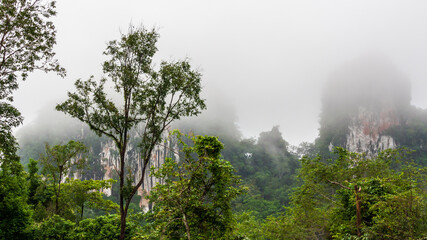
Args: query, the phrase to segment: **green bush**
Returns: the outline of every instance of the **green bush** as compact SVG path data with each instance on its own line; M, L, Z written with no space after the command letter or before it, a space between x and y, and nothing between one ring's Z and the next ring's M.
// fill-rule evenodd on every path
M37 230L36 228L33 238L39 240L51 239L60 240L69 240L74 239L71 237L71 233L75 225L73 222L68 220L64 219L57 215L55 215L40 224L40 225Z
M88 219L82 220L74 230L72 234L72 239L79 240L110 240L108 239L114 240L119 239L120 235L120 215L106 215L98 217L94 219ZM129 239L135 234L136 226L134 222L128 220L126 230L125 239Z

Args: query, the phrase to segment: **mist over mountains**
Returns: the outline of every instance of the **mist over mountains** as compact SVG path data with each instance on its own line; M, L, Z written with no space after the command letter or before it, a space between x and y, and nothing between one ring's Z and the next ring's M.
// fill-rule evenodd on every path
M372 54L368 54L343 64L333 72L321 90L321 113L319 117L319 133L315 143L317 151L324 152L329 151L331 146L339 146L348 147L350 128L358 128L363 125L360 129L361 133L351 133L359 136L351 140L355 142L368 141L365 145L380 144L368 142L379 142L382 135L390 136L399 132L399 137L390 138L393 142L391 146L407 145L407 141L401 140L404 131L400 128L408 128L413 122L422 123L427 121L422 116L425 111L416 108L410 105L411 97L411 87L410 80L385 56ZM237 109L233 105L229 98L217 91L210 90L205 95L208 107L199 117L185 118L173 123L172 128L177 128L187 133L218 136L222 139L232 139L238 141L243 140L243 135L238 125ZM90 130L76 120L55 111L54 110L54 103L40 110L38 117L30 124L25 125L16 134L23 149L28 142L37 143L49 142L53 144L65 141L69 138L81 138L83 130L88 137ZM379 146L371 147L371 152L377 151ZM359 146L359 152L368 151ZM283 138L287 139L285 132ZM259 132L266 130L261 128ZM357 147L351 150L357 151ZM421 136L425 132L421 131ZM413 140L417 142L422 140Z
M291 191L298 184L294 177L301 166L300 158L304 155L314 157L318 154L324 157L333 157L331 150L335 147L339 146L354 152L365 153L374 158L378 152L388 148L406 147L417 151L410 156L421 166L427 166L427 111L411 106L411 87L409 79L388 60L381 56L365 56L344 64L333 73L322 89L320 124L318 136L314 142L304 142L297 146L293 146L286 141L286 133L281 133L281 126L273 126L269 129L261 129L258 138L244 138L239 128L236 110L227 97L211 93L205 93L208 109L199 116L180 120L173 123L171 129L176 128L187 134L217 136L224 143L223 158L229 161L248 187L248 194L240 196L233 204L235 211L251 211L255 217L260 218L284 213L283 205L289 205ZM19 152L22 164L27 165L29 158L37 159L44 150L45 142L52 145L65 143L71 139L81 141L91 149L90 168L81 175L81 179L104 179L115 178L110 169L114 169L115 153L114 145L106 137L98 137L86 125L59 112L53 111L55 103L51 103L41 110L38 116L33 122L22 127L16 134L20 144ZM138 150L137 141L130 142L129 162L138 162ZM136 210L138 206L148 210L150 206L140 193L133 203ZM157 180L150 177L144 185L144 190L149 192ZM111 199L117 198L118 190L115 186L108 192ZM132 169L136 174L139 168L135 164Z
M368 107L376 107L388 105L391 107L401 109L409 106L411 98L411 85L410 81L389 59L384 56L376 55L366 55L346 63L332 73L330 78L323 87L322 94L322 116L332 115L335 112L348 112L359 106Z
M349 62L334 72L329 80L325 85L322 92L322 108L320 118L319 136L316 140L316 148L325 155L333 146L341 146L353 152L366 153L373 156L380 151L390 148L405 147L418 150L418 154L425 154L426 149L422 146L426 139L427 118L419 117L427 112L411 105L411 84L409 79L386 57L378 55L368 55ZM418 136L412 136L413 129L417 127Z

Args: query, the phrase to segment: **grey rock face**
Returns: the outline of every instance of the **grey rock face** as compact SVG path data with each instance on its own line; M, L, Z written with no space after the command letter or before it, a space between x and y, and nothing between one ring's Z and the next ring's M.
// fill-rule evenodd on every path
M374 156L381 151L389 148L393 149L397 146L395 140L390 136L384 134L384 131L391 127L400 125L400 121L395 112L392 108L385 108L380 111L375 111L367 109L363 107L359 107L358 112L355 116L352 116L348 127L349 129L346 140L346 149L352 152L365 153L369 156Z
M178 154L172 151L177 148L176 143L170 140L169 135L169 131L165 131L163 135L163 139L162 143L155 146L150 160L145 171L144 179L142 185L137 191L137 195L142 196L139 205L146 212L149 208L149 202L145 197L157 183L162 183L163 179L158 179L150 175L150 169L153 167L158 168L163 164L166 157L172 157L177 160L179 159ZM113 141L108 141L104 142L101 142L101 150L98 156L102 167L103 167L104 173L102 180L106 180L114 178L114 176L119 168L119 153ZM133 184L136 185L142 177L143 167L143 160L137 146L137 141L131 141L125 156L126 166L129 167L133 177ZM112 189L104 189L103 192L109 197L112 193Z

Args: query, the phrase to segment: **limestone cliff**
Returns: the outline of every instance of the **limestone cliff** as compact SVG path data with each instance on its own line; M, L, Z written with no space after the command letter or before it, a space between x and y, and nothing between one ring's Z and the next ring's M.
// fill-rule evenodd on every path
M97 136L87 125L60 112L49 112L52 107L43 110L39 116L30 124L21 128L17 134L20 146L19 154L23 165L28 165L29 158L38 159L45 151L45 142L51 145L64 144L70 140L82 141L90 150L90 154L87 168L82 171L72 169L65 177L80 179L84 180L93 179L98 180L119 179L115 169L119 168L119 155L114 143L106 136ZM148 194L151 190L160 180L150 176L150 168L153 166L157 168L162 165L166 157L172 157L178 160L178 156L172 153L171 149L177 149L176 143L170 141L169 134L170 128L163 133L162 141L154 150L145 174L145 178L142 186L138 191L138 195ZM126 166L130 167L135 183L140 179L143 163L139 152L138 145L140 139L135 131L131 132L126 155ZM117 183L112 189L105 189L104 192L108 195L118 195ZM148 208L148 204L142 196L140 206L144 208Z
M81 124L79 134L74 138L85 143L90 148L89 167L83 171L72 169L66 177L71 177L77 179L92 179L99 180L118 179L117 171L120 167L119 162L119 154L114 142L106 137L98 137L84 125ZM149 202L143 197L149 193L157 183L161 183L163 179L158 179L150 175L151 167L158 168L163 164L165 159L169 157L179 160L179 156L176 151L177 145L169 135L170 129L167 129L163 134L161 143L156 146L153 150L151 158L145 171L144 180L141 187L137 190L137 195L142 196L139 205L145 211L149 209ZM139 141L136 132L132 132L125 157L126 165L126 171L130 171L133 179L133 185L136 185L142 177L143 167L143 161L138 147ZM113 189L102 189L107 196L114 194L117 196L118 192L112 193L114 188L117 192L119 190L113 187Z
M352 152L365 153L369 156L374 156L380 151L390 148L396 148L399 143L389 132L390 128L398 127L405 123L404 116L405 111L410 107L410 83L386 58L375 56L366 56L347 64L333 74L323 90L322 97L322 111L320 118L319 138L315 141L322 154L336 146L341 146Z
M383 109L377 112L361 107L359 107L358 112L355 116L351 116L348 127L348 132L346 138L346 149L352 152L366 153L368 156L372 156L381 151L387 149L393 149L397 146L394 139L390 135L384 134L385 130L386 130L393 126L400 126L400 121L393 110L389 109Z
M150 175L150 169L153 167L158 168L163 164L166 157L173 157L178 160L179 156L172 150L178 148L169 137L169 131L165 131L163 134L163 142L155 147L145 172L144 180L141 187L139 188L137 194L142 197L139 206L146 211L149 207L149 202L143 197L147 194L149 194L152 189L157 183L161 183L163 179L158 179ZM114 178L117 179L117 170L119 167L119 157L117 149L113 141L100 142L101 146L101 150L98 157L104 173L101 179L105 180ZM133 184L136 185L142 177L143 167L143 160L137 146L138 143L135 137L128 146L128 149L125 156L126 166L128 166L133 176ZM108 197L112 194L111 189L105 189L104 192Z

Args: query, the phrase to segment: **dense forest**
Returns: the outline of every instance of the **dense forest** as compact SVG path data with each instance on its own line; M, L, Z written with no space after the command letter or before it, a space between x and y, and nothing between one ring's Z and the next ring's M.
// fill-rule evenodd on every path
M56 31L51 19L56 13L54 1L46 5L41 0L21 1L2 1L0 8L0 33L0 84L0 239L285 239L427 239L427 148L427 111L410 106L410 89L405 78L383 59L357 60L337 71L323 90L319 135L313 143L305 142L293 147L286 141L278 125L265 130L256 138L242 138L232 107L225 103L213 111L207 108L206 99L202 99L202 75L186 60L162 61L156 69L152 65L159 37L157 30L131 26L119 39L108 42L104 54L105 60L102 64L103 78L90 77L86 80L79 79L64 101L43 109L31 124L24 126L14 136L13 129L23 123L22 115L13 105L13 93L34 70L52 71L65 78L66 72L55 58Z

